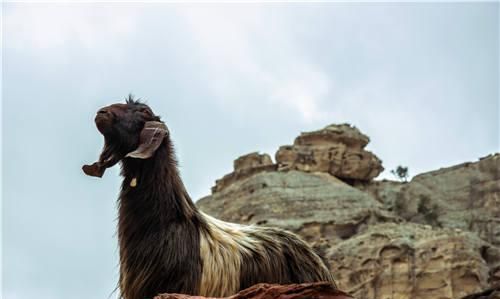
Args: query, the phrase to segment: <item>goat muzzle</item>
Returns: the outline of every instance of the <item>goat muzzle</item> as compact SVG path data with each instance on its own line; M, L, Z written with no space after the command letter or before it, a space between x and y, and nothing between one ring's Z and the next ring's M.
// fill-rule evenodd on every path
M105 134L109 132L113 123L114 116L113 115L108 109L104 108L98 111L96 115L94 120L97 128L102 134Z

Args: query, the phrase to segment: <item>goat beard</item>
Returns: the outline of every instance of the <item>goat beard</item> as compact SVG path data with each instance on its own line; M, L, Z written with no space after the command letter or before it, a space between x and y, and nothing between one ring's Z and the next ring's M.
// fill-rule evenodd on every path
M102 177L106 169L112 167L124 157L120 157L115 154L116 150L105 140L105 144L99 158L99 160L89 165L83 165L82 168L83 172L87 175L97 177Z

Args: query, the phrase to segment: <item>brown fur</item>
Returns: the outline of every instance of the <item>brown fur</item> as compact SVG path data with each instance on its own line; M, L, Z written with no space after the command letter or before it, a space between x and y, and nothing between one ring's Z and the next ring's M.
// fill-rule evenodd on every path
M228 296L257 283L295 283L325 281L334 283L333 278L322 260L307 244L294 234L280 229L255 226L245 226L218 220L199 211L190 198L180 178L170 136L165 126L165 136L151 157L140 153L136 159L126 155L147 142L139 138L152 134L140 134L144 122L159 122L160 118L149 111L140 112L149 107L130 98L126 104L118 104L101 109L96 120L99 130L105 135L106 145L100 160L94 164L100 167L107 167L106 160L121 161L123 181L119 198L118 234L120 253L120 274L119 287L121 296L126 299L139 299L150 298L160 293L180 293L218 297ZM86 172L90 175L102 175L105 168L89 171L88 166Z

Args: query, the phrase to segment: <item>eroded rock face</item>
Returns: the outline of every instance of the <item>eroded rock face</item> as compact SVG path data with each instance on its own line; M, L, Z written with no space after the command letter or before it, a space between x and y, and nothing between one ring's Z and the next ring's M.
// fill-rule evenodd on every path
M477 293L472 294L462 298L463 299L500 299L500 285L497 285L493 287Z
M481 253L485 243L474 235L470 233L439 229L433 229L428 226L409 223L401 224L388 223L376 225L365 232L355 237L331 247L327 250L327 256L331 264L332 273L336 273L338 286L358 298L371 298L375 299L392 298L396 299L411 298L415 299L420 298L458 298L481 290L489 286L489 268Z
M444 227L476 232L480 238L496 246L500 246L500 154L495 154L481 159L474 163L466 163L418 175L413 178L410 183L382 182L376 182L358 187L363 191L370 193L380 202L400 216L412 222L427 224L437 227Z
M264 172L258 173L249 178L236 181L231 185L224 189L196 202L206 213L227 221L240 223L282 227L300 234L307 240L311 242L317 242L324 239L333 244L356 234L372 224L387 221L398 222L398 218L382 209L382 205L372 197L327 174L312 174L296 171L287 172Z
M270 156L266 154L252 153L237 158L234 162L234 171L218 180L212 189L212 193L219 192L237 181L261 172L298 170L305 172L318 172L327 173L341 179L351 181L368 181L379 175L383 170L382 163L380 159L372 153L363 149L369 142L369 138L354 127L347 124L331 125L317 131L301 133L295 140L294 145L281 146L275 154L277 164L274 164Z
M347 124L340 125L330 125L321 130L303 133L295 139L294 145L284 146L280 147L276 154L276 159L279 170L298 170L308 172L323 172L328 173L342 179L357 180L370 180L379 175L383 170L381 161L371 152L364 150L369 141L368 137L360 132L358 129Z
M269 156L253 154L235 160L235 171L217 185L213 194L198 201L197 205L207 213L224 220L239 223L282 227L300 235L326 256L340 288L360 299L433 298L460 298L483 290L500 283L500 154L491 155L472 163L466 163L418 175L408 183L370 180L382 170L379 158L364 150L370 139L349 125L333 125L321 130L302 134L295 140L294 145L281 147L276 154L277 164L273 164ZM496 291L487 296L473 298L495 298Z
M500 155L496 154L472 163L467 163L417 176L409 183L386 181L374 181L352 186L326 173L309 173L298 171L281 172L277 171L260 172L227 185L225 189L201 200L197 204L207 213L227 221L282 227L297 233L326 255L340 288L352 293L357 298L459 298L486 288L500 282L500 248L498 244L498 225L499 191L498 171Z

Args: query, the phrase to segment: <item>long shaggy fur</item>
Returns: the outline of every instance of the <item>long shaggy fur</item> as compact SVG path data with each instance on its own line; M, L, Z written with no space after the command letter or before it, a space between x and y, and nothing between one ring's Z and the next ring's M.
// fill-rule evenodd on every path
M126 299L138 299L151 298L160 293L180 293L216 297L228 296L257 283L294 283L328 281L334 284L334 280L322 259L303 241L294 234L280 229L255 226L245 226L218 220L198 210L190 198L180 178L171 141L168 133L154 155L148 159L123 158L122 163L122 174L124 178L119 199L118 233L120 258L120 271L119 288L122 297ZM133 179L137 181L136 185L131 183Z

